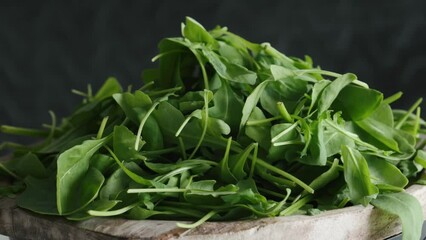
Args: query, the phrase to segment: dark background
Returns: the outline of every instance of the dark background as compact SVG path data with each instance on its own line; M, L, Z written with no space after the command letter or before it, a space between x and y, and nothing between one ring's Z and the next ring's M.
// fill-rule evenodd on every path
M351 1L347 0L317 1L199 1L117 1L112 0L96 1L4 1L0 2L0 124L9 124L28 127L36 127L51 121L47 110L54 110L59 117L65 117L82 99L70 93L73 88L85 91L89 82L96 90L108 76L115 76L125 85L141 86L141 70L154 65L149 61L157 52L157 42L163 37L180 36L180 24L186 16L192 16L209 29L217 25L228 26L230 30L254 42L268 42L288 55L302 57L308 53L318 65L327 70L356 73L360 79L388 95L401 90L406 94L395 106L407 108L420 97L425 96L424 84L426 72L426 1ZM10 138L0 134L0 141Z

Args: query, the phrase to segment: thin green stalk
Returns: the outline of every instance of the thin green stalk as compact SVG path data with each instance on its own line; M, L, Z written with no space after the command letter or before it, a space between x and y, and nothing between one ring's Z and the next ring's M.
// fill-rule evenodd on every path
M265 119L257 120L248 121L246 122L246 126L250 126L259 125L271 122L277 120L278 120L283 118L281 116L278 116L274 117Z
M162 57L175 53L184 53L186 52L180 49L174 49L176 50L172 50L165 52L163 52L157 55L151 59L151 62L155 62L156 61Z
M129 189L128 188L127 193L180 193L187 192L190 190L188 189L170 188L144 188L142 189Z
M182 87L178 86L180 87L176 87L162 90L149 92L145 93L150 97L151 97L151 98L155 96L168 94L170 93L174 93L182 89Z
M396 129L400 129L404 123L405 123L408 118L421 103L423 100L423 98L419 98L409 109L403 117L396 123L395 127Z
M71 92L72 93L77 95L80 96L87 98L88 94L87 96L87 93L74 89L72 89Z
M153 86L155 82L153 81L146 83L141 87L138 89L141 91L143 91L152 86Z
M185 145L182 138L180 137L178 137L179 145L182 156L182 159L185 160L187 159L187 157Z
M276 142L279 139L288 133L292 130L297 127L298 123L296 123L298 122L294 123L289 127L285 129L280 133L273 138L271 140L272 143Z
M122 214L137 206L140 203L135 203L128 206L124 207L123 208L110 211L105 211L89 210L87 213L92 216L105 217L110 216L114 216Z
M202 143L204 139L207 132L208 124L209 113L208 100L208 95L209 91L208 90L204 90L204 123L201 135L199 140L196 146L193 151L190 155L188 159L192 159L198 150Z
M146 151L142 151L141 154L150 156L161 155L174 152L180 149L178 148L180 147L169 147L171 148L167 148L156 150Z
M279 146L294 145L298 145L305 144L301 141L297 140L288 140L290 141L277 142L273 143L273 146Z
M421 113L421 109L419 106L416 111L416 118L413 131L413 135L416 136L418 135L418 132L420 128Z
M313 189L305 183L299 179L292 175L274 166L273 166L266 162L261 159L258 158L257 161L257 165L261 166L284 177L292 181L301 187L309 193L313 194L314 193L314 189Z
M105 129L107 122L109 118L107 115L106 117L104 117L102 121L96 137L97 139L101 139L103 135L103 133Z
M342 201L336 206L339 208L343 208L350 200L350 198L346 198L342 199Z
M323 75L329 76L337 78L342 76L342 74L337 73L329 71L318 69L305 69L301 70L297 70L294 72L303 74L308 73L317 73ZM353 83L363 87L365 88L369 88L368 84L357 79L356 78L353 82Z
M289 122L293 122L293 120L289 113L288 112L286 107L285 106L283 102L277 102L277 107L279 111L279 112L285 121Z
M384 99L383 102L385 104L390 104L396 101L401 98L401 96L404 94L400 91Z
M286 216L290 215L294 213L309 202L313 199L313 195L307 195L288 207L289 208L284 209L280 214L280 216Z
M88 84L87 87L87 98L90 102L93 98L93 96L91 84Z
M160 102L155 102L148 111L145 115L143 119L142 119L137 132L136 139L134 147L136 151L138 151L143 127L145 124L148 118L155 109L157 105L158 106Z
M18 180L22 180L23 179L11 171L6 167L2 164L4 163L0 163L0 169L1 169L7 173L14 178Z
M287 196L281 193L276 192L265 188L259 187L258 188L259 192L262 192L270 195L276 197L284 199Z
M217 214L217 211L213 210L212 210L199 220L198 221L191 224L181 223L177 223L176 225L181 228L186 228L191 229L197 227L205 222L216 214Z
M257 161L258 151L258 144L257 141L254 145L253 159L252 157L251 161L251 165L250 169L249 178L253 178L255 166Z
M49 134L50 133L45 130L34 129L18 127L7 125L1 125L0 128L0 132L6 133L7 134L20 135L24 136L41 137L45 137L49 135Z

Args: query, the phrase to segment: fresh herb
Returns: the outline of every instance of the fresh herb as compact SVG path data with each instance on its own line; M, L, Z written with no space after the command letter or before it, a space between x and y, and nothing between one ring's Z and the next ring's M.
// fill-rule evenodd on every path
M404 187L413 182L424 183L425 152L421 149L426 145L421 136L426 130L425 121L420 118L420 99L408 111L392 109L390 105L401 97L401 92L384 99L383 94L370 88L353 74L339 74L314 67L311 58L300 59L286 56L267 44L254 44L221 27L209 31L189 17L182 26L182 37L164 39L159 43L160 53L152 60L159 61L159 68L144 71L144 86L134 91L124 91L115 78L109 78L97 93L72 91L84 97L83 103L58 126L52 113L52 124L45 129L30 129L6 126L0 128L5 133L45 138L39 145L25 146L8 142L0 146L13 150L13 156L7 161L0 164L1 176L14 179L13 185L2 188L4 197L22 191L17 200L18 206L38 213L64 216L72 220L81 220L96 216L121 216L133 219L158 218L196 220L195 224L177 224L185 229L195 227L209 220L218 221L289 215L301 213L312 214L322 209L333 209L355 204L372 205L402 218L404 239L419 239L422 220L422 212L416 199L404 192Z

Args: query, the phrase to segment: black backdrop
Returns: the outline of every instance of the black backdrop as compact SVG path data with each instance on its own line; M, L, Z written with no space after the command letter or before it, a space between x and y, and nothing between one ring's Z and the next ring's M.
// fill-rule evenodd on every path
M1 0L0 8L0 124L10 124L29 127L35 127L50 121L47 111L54 110L60 118L66 116L81 99L69 92L71 88L84 90L89 82L96 89L109 76L115 76L125 85L130 84L137 86L141 84L140 75L143 69L152 66L150 60L157 52L156 44L161 38L180 35L180 22L187 16L192 16L209 29L218 24L224 26L254 42L268 42L288 55L302 57L307 53L324 69L340 72L354 72L361 79L388 95L400 90L405 92L404 98L395 106L407 108L418 98L424 96L424 77L426 73L426 2L421 0L389 1L352 1L348 0L312 1L242 1L233 0L213 1L200 0L176 1L153 0L141 1L123 1L113 0L91 1L9 1ZM8 138L3 135L0 140Z

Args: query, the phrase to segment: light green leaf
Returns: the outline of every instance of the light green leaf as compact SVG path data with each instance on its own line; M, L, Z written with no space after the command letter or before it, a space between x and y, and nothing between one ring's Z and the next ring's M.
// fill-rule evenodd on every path
M414 197L404 192L398 193L381 194L375 199L371 201L371 204L380 209L391 214L396 215L401 219L402 224L403 240L415 240L420 239L422 229L423 221L423 211L421 206L418 200Z

